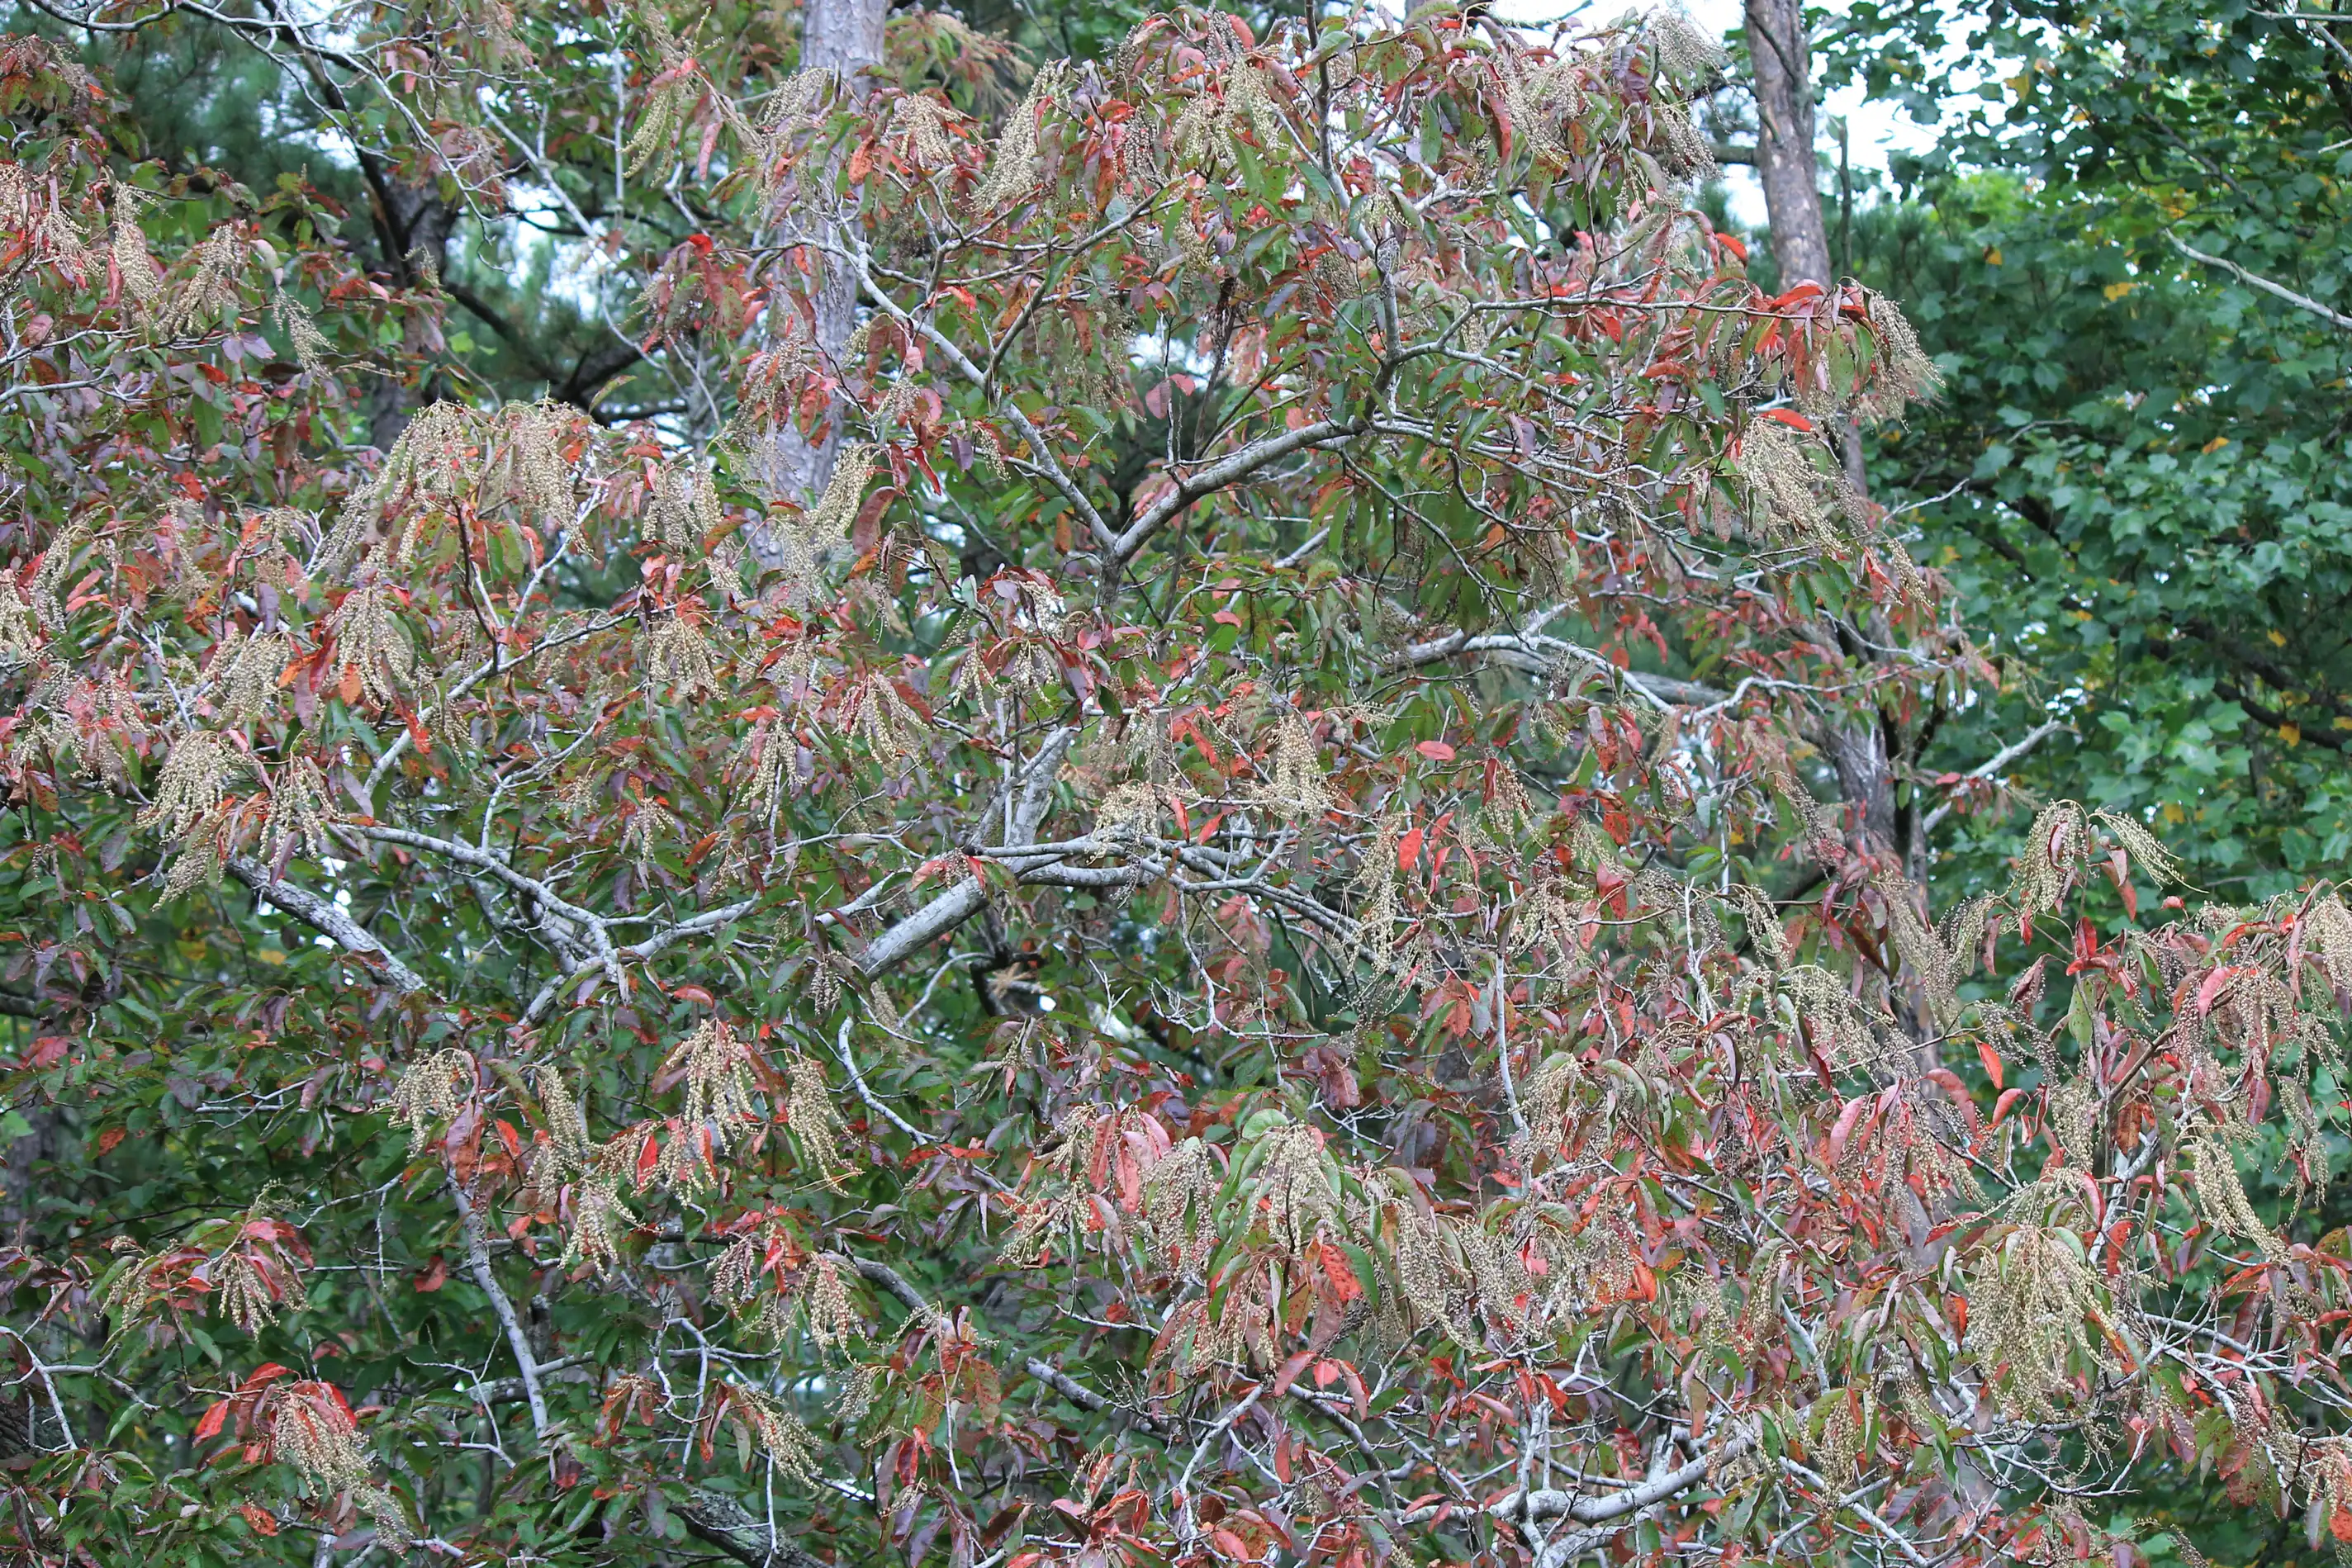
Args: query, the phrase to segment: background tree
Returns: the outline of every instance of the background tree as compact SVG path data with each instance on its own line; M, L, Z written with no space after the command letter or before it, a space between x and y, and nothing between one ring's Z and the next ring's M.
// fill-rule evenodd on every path
M2237 897L2264 896L2338 867L2347 849L2346 610L2343 378L2348 343L2339 228L2352 90L2341 28L2308 6L2293 17L2238 7L2119 5L1960 8L1958 52L1891 14L1858 7L1831 67L1949 119L1937 152L1906 171L1921 196L1863 224L1856 269L1904 299L1948 379L1943 396L1885 434L1877 462L1959 591L1965 615L2015 674L2004 700L1947 727L1948 767L2044 713L2066 716L2073 733L2016 765L2023 787L2157 810L2200 885ZM1999 60L1990 99L1954 78Z

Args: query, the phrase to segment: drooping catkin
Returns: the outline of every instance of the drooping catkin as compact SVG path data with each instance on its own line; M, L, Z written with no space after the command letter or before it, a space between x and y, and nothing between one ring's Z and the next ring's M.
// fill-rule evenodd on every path
M1387 969L1395 958L1401 907L1399 895L1397 857L1402 830L1400 818L1393 814L1382 817L1349 889L1354 904L1353 941L1361 955L1376 969Z
M2098 1284L2076 1237L2033 1224L2018 1225L1992 1251L1988 1266L1971 1270L1966 1347L1994 1387L2003 1412L2020 1420L2046 1421L2059 1418L2058 1400L2071 1385L2071 1366L2079 1354L2098 1353L2085 1322L2104 1316Z
M330 617L344 669L354 673L367 700L384 706L396 703L403 689L413 684L416 674L415 651L399 620L397 592L380 564L363 567L360 580Z
M2265 1259L2275 1261L2286 1256L2285 1243L2254 1213L2237 1171L2235 1159L2228 1145L2209 1133L2190 1140L2182 1151L2195 1176L2195 1197L2198 1212L2209 1226L2222 1234L2252 1244Z
M1801 547L1823 554L1836 554L1843 546L1823 496L1825 478L1809 458L1807 446L1794 432L1776 421L1759 421L1741 434L1736 470L1749 492L1752 514L1764 536L1777 543Z
M328 833L331 799L327 782L317 764L307 756L297 756L280 766L270 791L268 810L260 838L268 857L272 860L292 850L314 860L325 858L331 848Z
M36 612L18 590L13 571L0 568L0 672L12 672L31 664L39 653L42 640Z
M1208 1148L1198 1137L1188 1137L1148 1167L1143 1176L1142 1198L1146 1235L1157 1261L1181 1276L1198 1270L1215 1242L1212 1207L1218 1185Z
M108 244L108 254L125 292L140 308L152 311L165 292L166 281L147 246L137 215L153 199L131 186L119 185L114 202Z
M593 1172L573 1189L572 1221L562 1262L564 1267L601 1275L621 1258L621 1242L635 1223L621 1197L617 1176Z
M1722 899L1741 918L1752 945L1774 969L1786 967L1790 956L1780 918L1769 897L1758 889L1744 883L1736 883L1724 891Z
M733 1130L759 1119L752 1102L753 1085L750 1049L722 1019L706 1019L671 1053L665 1065L681 1075L685 1089L681 1120L688 1128L708 1132L713 1149L724 1151Z
M281 330L285 332L298 361L304 370L316 371L327 368L331 344L303 305L281 285L275 288L272 304L272 316Z
M810 1336L822 1351L840 1350L864 1338L865 1324L849 1294L837 1260L830 1255L818 1257L810 1266L803 1288L803 1311Z
M871 444L859 442L842 448L824 493L803 517L801 526L814 547L820 549L845 539L864 503L866 491L878 465L879 451Z
M2100 810L2095 819L2118 841L2143 873L2160 886L2179 882L2182 874L2179 861L2142 823L2125 814Z
M236 759L223 735L213 730L193 729L184 734L167 752L151 803L138 815L137 825L144 829L163 829L164 838L177 841L189 839L196 828L222 804Z
M1302 716L1288 714L1280 720L1260 771L1257 798L1280 818L1294 824L1316 819L1330 809L1334 796L1312 731Z
M816 1439L804 1424L764 1393L740 1384L730 1384L730 1406L767 1458L790 1479L803 1485L812 1484L815 1477Z
M550 1064L538 1068L534 1080L539 1097L541 1114L550 1139L549 1151L560 1175L575 1175L586 1168L593 1150L583 1113L560 1071Z
M212 1270L216 1291L211 1307L215 1313L227 1317L240 1331L250 1334L277 1322L275 1300L258 1265L242 1250L234 1248L217 1260Z
M1874 348L1872 376L1855 400L1853 413L1865 421L1894 417L1911 402L1934 392L1941 379L1941 371L1925 352L1913 328L1890 299L1874 290L1864 290L1864 307Z
M2032 821L2011 879L2010 894L2012 903L2030 917L2056 910L2075 873L2086 847L2086 824L2082 806L2072 800L2059 800L2044 806Z
M443 1049L411 1063L402 1074L391 1096L391 1124L410 1129L409 1153L412 1157L423 1150L433 1124L452 1119L477 1085L478 1071L474 1056L461 1049Z
M647 695L681 703L691 702L696 696L719 690L718 655L691 612L680 608L642 632L638 640L638 656Z
M786 1063L788 1085L785 1123L822 1176L830 1183L850 1167L841 1150L842 1135L848 1128L827 1089L824 1068L806 1056L793 1055Z
M1066 102L1072 78L1068 63L1055 60L1042 68L1033 78L1026 95L1009 118L993 150L986 174L972 195L973 211L983 214L1027 196L1035 189L1039 176L1041 120L1045 115Z
M291 641L282 632L260 632L239 638L233 628L215 651L212 666L217 685L218 703L230 723L243 725L268 716L276 707L280 676L292 658Z
M938 170L954 162L957 146L949 131L966 117L928 93L915 92L903 95L893 102L886 139L896 143L911 162L925 170Z
M1256 1164L1248 1189L1249 1197L1264 1215L1274 1238L1295 1255L1301 1254L1322 1228L1338 1224L1338 1195L1327 1168L1328 1157L1322 1135L1315 1127L1285 1120L1266 1127L1256 1136Z
M218 225L193 252L194 267L157 311L157 328L166 336L178 337L235 308L239 298L238 278L249 253L249 245L236 224Z
M271 1425L271 1439L277 1457L325 1490L334 1491L367 1484L370 1469L351 1416L331 1397L289 1397L280 1406Z

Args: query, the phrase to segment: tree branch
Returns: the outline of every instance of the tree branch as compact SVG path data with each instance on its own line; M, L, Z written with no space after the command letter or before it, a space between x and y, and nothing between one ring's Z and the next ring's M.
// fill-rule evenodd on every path
M263 899L329 936L342 949L379 970L401 994L427 990L427 983L334 903L275 878L267 868L250 856L236 855L229 857L225 869Z
M877 936L855 959L861 973L869 977L888 969L977 914L986 902L986 890L978 878L963 882ZM1075 727L1064 727L1050 734L1023 775L1019 797L1005 843L1016 848L1031 844L1050 804L1053 786L1061 766L1078 733ZM1015 864L1016 872L1028 869L1027 862Z
M830 1254L837 1263L848 1266L869 1282L880 1287L908 1308L916 1317L928 1322L938 1321L941 1315L920 1291L888 1265L877 1260L859 1259L845 1253Z
M543 1434L550 1418L539 1366L527 1335L508 1296L497 1281L478 1211L472 1207L453 1169L449 1176L453 1198L460 1214L471 1275L478 1286L484 1291L508 1340L530 1409L534 1435Z
M2235 262L2198 250L2168 232L2167 237L2175 248L2192 260L2227 271L2246 286L2270 295L2304 311L2322 319L2339 330L2352 331L2352 317L2342 314L2308 297L2248 270Z
M1382 663L1384 672L1394 673L1458 656L1475 655L1531 674L1549 674L1566 663L1582 663L1626 685L1659 706L1706 706L1725 701L1726 693L1696 683L1621 668L1599 653L1557 638L1528 632L1472 635L1460 631L1412 645Z
M824 1561L759 1520L731 1498L700 1487L690 1488L680 1517L689 1532L750 1568L831 1568Z
M616 964L643 963L686 936L711 930L742 917L757 906L757 899L747 899L713 910L708 910L613 951L612 959ZM534 998L520 1020L525 1027L541 1022L566 986L582 979L593 972L608 969L607 959L599 954L587 957L547 983Z
M2035 748L2052 735L2071 728L2063 721L2053 719L2040 726L2018 741L1996 753L1993 757L1961 776L1964 779L1979 779L1991 778ZM1928 812L1919 829L1923 836L1930 832L1953 812L1954 801L1948 800Z

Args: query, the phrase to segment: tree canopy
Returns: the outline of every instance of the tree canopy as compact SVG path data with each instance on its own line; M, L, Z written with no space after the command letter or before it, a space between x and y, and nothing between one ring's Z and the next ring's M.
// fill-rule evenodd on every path
M2352 66L2340 28L2241 6L2118 4L1951 8L1952 28L1857 6L1828 62L1948 119L1937 150L1907 169L1920 199L1881 205L1859 226L1853 267L1900 299L1947 376L1943 395L1887 436L1874 471L1897 483L1959 591L1963 616L2015 670L2009 700L1951 731L1955 762L2048 707L2074 720L2075 732L2021 763L2020 784L2156 813L2201 886L2238 898L2266 896L2336 870L2352 843L2347 812L2347 603L2343 385L2352 319L2323 302L2344 299L2342 180L2352 169ZM2000 79L1963 92L1953 78L1990 61Z
M1998 771L1919 772L1947 720L2006 747L2045 722L1959 612L2049 590L1922 550L1853 473L1951 450L1990 372L1937 370L1893 298L1852 281L1764 289L1699 200L1724 56L1672 13L1530 35L1473 12L980 18L824 0L796 13L726 7L45 10L0 43L4 521L0 527L9 1145L0 1216L6 1551L29 1563L1375 1563L2139 1560L2160 1548L2109 1506L2155 1463L2215 1466L2237 1498L2352 1541L2352 1456L2338 1361L2352 1241L2315 1224L2338 1130L2352 915L2324 884L2203 903L2121 785L2009 824L2009 859L1934 852ZM288 111L275 147L200 94L150 111L128 88L179 70ZM1968 469L2014 510L2018 455Z

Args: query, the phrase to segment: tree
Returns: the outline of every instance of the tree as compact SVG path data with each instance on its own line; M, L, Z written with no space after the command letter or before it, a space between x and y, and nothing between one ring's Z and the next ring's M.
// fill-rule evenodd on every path
M1925 574L1850 494L1822 432L1900 409L1924 369L1886 300L1811 282L1766 298L1688 200L1707 48L1670 20L1531 42L1445 10L1255 32L1216 13L1154 18L1098 65L1044 64L992 137L956 101L1002 55L936 15L896 16L881 55L805 70L772 17L519 11L312 27L278 12L205 15L332 102L384 183L462 214L565 211L676 408L606 423L563 402L424 402L379 450L371 387L464 389L429 268L369 264L293 182L263 202L124 156L106 88L35 38L0 53L12 278L1 429L22 481L0 585L17 1113L32 1146L10 1162L11 1551L34 1562L349 1562L418 1550L507 1563L844 1562L1574 1561L1593 1554L1975 1562L2134 1550L2085 1511L2161 1444L2351 1535L2334 1358L2347 1247L2251 1214L2234 1148L2277 1128L2301 1180L2325 1180L2352 917L2331 894L2173 920L2149 892L2169 863L2137 819L2053 805L2026 836L2011 887L1930 927L1898 859L1815 796L1816 734L1982 679ZM856 311L837 347L823 326L840 277Z
M1961 8L1952 17L1969 58L2011 61L1990 102L1935 65L1945 20L1931 45L1892 14L1857 7L1832 68L1950 116L1939 152L1909 172L1920 200L1863 225L1858 271L1905 299L1927 351L1947 370L1942 395L1884 434L1874 465L1958 588L1966 617L2012 671L2001 700L1944 727L1937 771L1965 772L1989 740L2058 717L2073 730L2011 769L2021 788L2156 812L2200 887L2255 899L2334 872L2348 844L2346 695L2342 381L2351 341L2339 246L2352 88L2342 26L2237 7L2119 3ZM1979 877L1997 876L2004 829L1953 841Z

